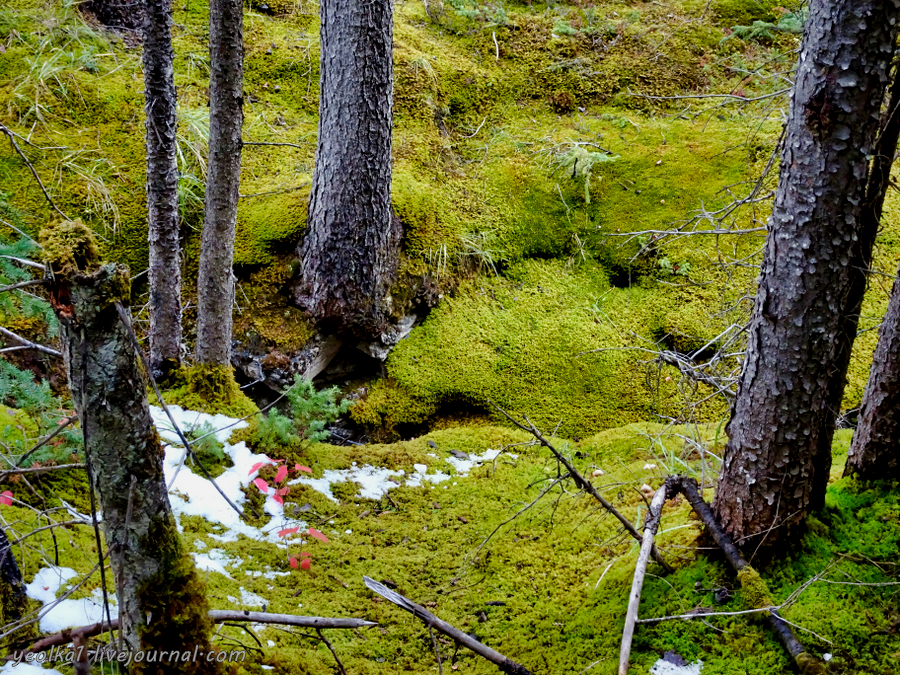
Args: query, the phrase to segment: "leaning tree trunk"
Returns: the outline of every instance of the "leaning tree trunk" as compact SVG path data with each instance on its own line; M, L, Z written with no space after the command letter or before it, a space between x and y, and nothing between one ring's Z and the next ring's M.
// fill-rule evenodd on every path
M234 286L232 270L240 174L243 85L243 5L241 0L210 0L210 55L211 59L209 160L205 202L205 219L202 233L198 280L198 307L196 357L199 364L230 367L232 331L232 308L234 301Z
M143 52L146 128L148 223L149 227L150 341L150 362L154 377L161 377L180 365L181 327L180 289L181 285L179 217L178 210L178 174L176 160L176 96L173 67L174 53L171 40L171 0L145 0L143 29Z
M803 41L781 159L781 174L769 230L754 311L750 323L747 355L728 427L729 438L714 505L717 517L731 537L740 540L753 536L769 545L784 542L803 523L816 485L824 485L831 463L818 449L830 446L834 426L823 422L834 413L827 408L837 369L847 369L840 352L845 308L851 305L856 249L862 248L861 208L866 195L867 156L872 152L900 13L899 1L813 0Z
M842 402L848 368L856 335L872 257L872 250L881 219L884 201L891 179L891 171L900 138L900 67L895 66L888 105L881 123L866 183L866 195L860 215L860 236L848 249L854 262L851 272L851 289L848 295L848 303L843 312L844 326L838 337L838 354L822 424L833 428ZM822 471L814 477L810 506L814 511L824 506L829 472ZM832 437L830 433L821 435L815 463L830 464L832 452L831 443Z
M321 53L320 112L313 184L310 200L307 231L298 253L301 260L300 277L293 287L294 299L324 331L372 338L384 329L389 311L388 294L396 268L400 223L392 216L390 192L391 174L392 78L392 0L322 0L321 5Z
M887 312L883 320L871 370L863 398L858 427L852 439L844 474L855 474L865 480L885 479L890 480L900 480L900 269L893 286Z
M146 373L142 370L130 327L120 318L118 306L127 306L130 293L128 269L111 264L99 267L90 231L76 221L42 232L42 242L55 278L50 288L51 302L61 326L63 349L72 399L83 430L87 467L102 510L102 525L118 592L121 631L130 650L209 650L210 623L203 585L179 536L167 494L162 465L163 451L148 408ZM214 672L213 666L202 659L193 663L168 667L173 672Z

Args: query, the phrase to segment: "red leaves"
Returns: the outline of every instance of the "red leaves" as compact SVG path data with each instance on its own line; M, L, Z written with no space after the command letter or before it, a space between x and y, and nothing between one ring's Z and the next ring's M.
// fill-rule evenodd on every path
M13 493L8 490L0 493L0 505L7 506L12 505L13 501Z
M262 493L267 494L269 487L268 483L262 478L258 478L253 481L253 483Z
M279 466L274 479L275 483L280 483L287 477L288 473L288 468L284 465Z
M286 528L278 532L278 537L284 537L290 534L296 534L299 530L299 526L290 528Z
M310 474L313 474L312 469L306 466L297 463L294 470L299 472L300 471L306 472Z
M328 544L328 539L323 533L318 530L313 528L309 528L308 533L309 535L318 539L324 543Z
M298 562L295 556L290 556L289 561L290 566L292 569L296 569L298 565Z
M300 563L300 569L305 570L309 570L311 565L311 560L308 558L304 558Z

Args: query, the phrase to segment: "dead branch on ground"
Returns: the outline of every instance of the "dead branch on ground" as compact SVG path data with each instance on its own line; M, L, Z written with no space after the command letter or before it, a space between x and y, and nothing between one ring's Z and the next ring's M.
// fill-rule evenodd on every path
M362 577L367 588L417 617L429 627L437 630L486 659L497 665L502 671L511 675L533 675L528 669L443 621L419 605L413 602L404 596L389 589L382 584L366 576Z

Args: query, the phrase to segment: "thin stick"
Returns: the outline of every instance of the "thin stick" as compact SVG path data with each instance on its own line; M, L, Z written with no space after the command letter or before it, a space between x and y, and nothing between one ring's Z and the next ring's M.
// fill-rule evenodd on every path
M174 429L193 459L216 490L238 515L246 520L247 516L224 492L193 451L192 447L171 414L152 375L150 367L146 356L141 348L128 316L121 302L116 302L116 308L120 318L129 333L132 343L144 366L147 376L162 407ZM248 504L249 508L257 519L261 516L253 507Z
M618 675L627 675L632 641L639 608L642 588L650 556L654 538L659 525L662 509L666 499L667 486L663 485L655 492L646 518L640 553L637 560L627 611L621 646L618 671Z
M292 143L284 142L256 142L242 141L242 146L279 146L290 147L307 150L310 148L304 146Z
M33 279L1 287L0 288L0 293L6 292L22 288L38 285L46 285L50 280L46 278L40 278L38 279Z
M62 353L51 348L32 342L17 334L5 328L0 327L0 335L15 340L24 346L56 357L63 357Z
M301 616L260 612L221 610L210 610L209 617L215 623L224 623L230 621L288 625L312 628L353 629L376 626L376 622L353 618L334 618ZM31 645L27 651L33 653L44 651L53 647L67 644L72 641L73 635L78 634L88 637L117 629L119 625L119 618L106 622L101 622L65 630L43 638ZM8 655L5 660L12 660Z
M320 638L331 652L338 666L340 671L343 675L347 675L346 671L336 652L328 639L324 635L321 630L317 627L316 632Z
M462 645L495 664L504 672L510 675L533 675L530 671L489 647L438 618L424 608L398 593L389 589L382 584L364 575L363 580L367 588L420 619L427 625L450 637Z
M17 144L13 132L0 123L0 132L5 133L8 137L12 146L25 163L31 172L48 202L51 206L64 220L68 221L71 219L63 212L62 212L52 199L43 184L34 167Z
M32 454L59 434L77 418L77 414L73 414L67 418L67 420L61 424L50 434L22 455L17 462L17 465L21 466L22 462Z
M124 530L124 538L120 545L118 550L120 571L125 569L125 555L128 545L128 539L133 513L133 500L137 479L136 475L132 475L129 489ZM117 582L117 592L120 599L124 599L124 575L119 575ZM120 652L123 647L123 630L118 630L118 648Z
M23 468L18 468L4 471L0 471L0 480L12 475L33 474L42 474L57 470L74 469L84 469L86 465L82 463L73 463L71 464Z
M439 646L431 626L427 626L431 637L436 658L439 670L439 675L443 675L442 662L440 654Z
M598 492L594 486L581 475L574 467L540 432L530 421L526 416L527 427L513 418L504 410L489 400L489 403L517 427L533 435L541 444L552 452L560 463L562 463L571 474L577 486L592 495L604 508L618 519L628 533L638 542L642 542L643 538L631 522ZM666 572L671 572L672 568L666 563L654 545L651 550L652 557Z

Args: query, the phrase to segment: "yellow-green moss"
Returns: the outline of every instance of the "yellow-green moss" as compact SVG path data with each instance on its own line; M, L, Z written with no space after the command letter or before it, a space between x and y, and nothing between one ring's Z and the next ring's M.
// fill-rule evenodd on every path
M760 609L775 606L766 583L752 566L748 565L738 572L738 577L746 604L749 608Z
M186 382L183 386L167 391L163 395L167 403L179 405L186 409L215 414L223 414L233 417L240 418L258 412L258 408L240 389L234 378L234 370L229 366L217 366L198 364L188 369L185 375Z
M79 272L89 271L99 263L100 257L95 234L81 222L81 218L73 221L60 221L41 231L39 235L39 241L42 247L43 259L54 271L63 274L71 274Z

